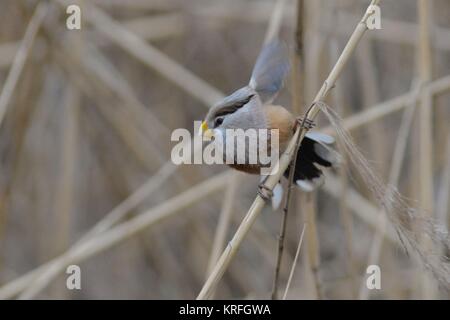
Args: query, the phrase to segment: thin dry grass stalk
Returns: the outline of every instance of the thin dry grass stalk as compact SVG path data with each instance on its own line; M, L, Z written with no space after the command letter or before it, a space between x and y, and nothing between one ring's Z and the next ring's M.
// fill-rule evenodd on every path
M217 226L210 256L207 269L207 274L208 276L217 261L224 247L229 227L232 219L232 215L234 206L234 200L237 194L237 190L239 189L240 178L240 174L237 172L233 172L230 177L224 198L221 211L219 217L218 225Z
M68 236L70 233L70 218L75 199L74 182L76 175L76 170L79 129L79 93L73 87L68 86L66 90L64 106L65 110L64 121L64 132L60 148L61 152L61 162L59 179L55 199L54 209L58 222L58 226L55 238L55 253L60 253L67 249L69 242Z
M302 194L301 198L304 204L303 206L305 218L309 227L306 234L307 238L307 250L309 267L312 275L312 281L314 285L315 297L316 298L322 301L323 297L322 288L319 270L320 268L320 248L317 224L317 218L316 214L317 210L316 205L316 194Z
M44 2L40 2L37 6L33 15L29 23L22 41L15 56L3 88L0 94L0 127L2 123L9 104L23 69L37 33L41 25L48 10L48 3Z
M283 213L282 215L280 229L278 237L278 247L277 254L276 265L274 273L274 277L272 287L271 299L276 300L278 295L279 279L280 275L281 265L284 248L285 236L286 232L287 220L290 202L290 198L292 187L292 183L288 182L287 192L285 198L285 203L283 209ZM295 170L291 170L292 173ZM289 177L292 179L292 176Z
M349 296L352 297L356 297L357 279L358 272L357 267L357 263L354 252L354 228L353 217L346 202L350 180L349 182L348 169L348 161L346 158L345 153L338 149L337 151L342 155L342 162L338 169L338 174L340 181L340 186L339 190L340 196L337 197L339 204L339 210L340 222L343 229L345 240L345 250L347 255L346 259L346 267L350 285ZM333 105L336 105L337 111L341 114L346 114L348 105L345 99L347 96L342 87L338 86L333 90ZM330 43L329 56L332 62L338 58L339 50L337 39L333 39Z
M239 184L241 180L240 173L238 172L232 172L230 175L228 184L222 204L222 208L219 216L219 220L216 229L210 256L208 262L206 276L207 277L210 273L225 246L226 239L228 235L229 228L231 224L233 216L233 210L235 207L235 201L239 187ZM215 293L213 291L212 295L213 297Z
M288 279L284 293L282 299L285 300L290 289L295 269L296 265L297 265L300 252L303 241L304 235L306 229L307 223L305 223L302 229L302 230L298 243L296 251L294 258L294 260L291 267Z
M300 109L302 104L303 90L301 79L301 70L300 66L303 47L303 27L304 5L303 0L297 0L297 24L295 41L296 45L296 50L293 59L293 66L292 75L293 85L292 83L293 91L292 99L293 103L293 112L300 115ZM273 281L271 297L273 299L277 299L278 290L281 265L283 256L285 235L292 188L294 170L291 170L288 183L287 190L285 197L285 203L283 208L278 244L276 267ZM295 159L293 159L294 163Z
M423 89L421 93L420 102L419 117L419 175L420 195L421 205L427 210L426 212L431 218L433 215L434 195L433 180L433 155L432 110L433 98L429 90ZM431 12L430 8L431 2L427 0L417 0L419 20L419 37L418 54L417 58L420 80L423 86L432 80L432 60L430 30L430 22ZM425 272L420 274L423 296L429 300L437 297L437 290L436 285L430 275ZM425 246L429 246L431 251L434 244L424 237L423 241Z

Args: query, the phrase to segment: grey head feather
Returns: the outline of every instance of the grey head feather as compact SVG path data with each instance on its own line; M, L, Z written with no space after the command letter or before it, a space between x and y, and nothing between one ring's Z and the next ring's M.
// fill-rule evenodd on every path
M285 78L289 71L289 59L286 45L281 40L274 40L264 46L256 61L252 74L249 85L252 88L259 94L261 99L264 104L272 102L282 87Z
M267 122L261 104L262 104L258 94L253 89L247 86L236 91L219 102L211 108L205 118L206 123L210 129L218 129L222 130L231 129L259 129L267 127ZM219 125L217 121L220 117L221 122Z
M245 99L249 96L253 94L255 94L255 90L248 86L239 89L235 91L216 104L213 108L220 108L228 106L231 106Z

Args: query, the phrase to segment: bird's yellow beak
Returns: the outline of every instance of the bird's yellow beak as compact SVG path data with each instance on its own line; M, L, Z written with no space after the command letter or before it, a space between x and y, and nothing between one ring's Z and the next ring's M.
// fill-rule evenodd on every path
M206 138L211 139L214 135L214 134L213 130L209 129L207 123L204 121L203 121L199 129L199 135L201 136L205 136Z

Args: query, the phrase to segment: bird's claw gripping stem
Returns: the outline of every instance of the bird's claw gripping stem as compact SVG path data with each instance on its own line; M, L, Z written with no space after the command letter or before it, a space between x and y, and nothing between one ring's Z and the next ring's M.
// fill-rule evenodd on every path
M303 119L303 117L298 117L296 118L296 122L295 131L298 127L302 127L306 129L307 130L309 130L315 127L316 125L313 120L307 119L306 118L304 122Z
M273 196L273 191L263 183L259 184L257 193L258 193L261 198L266 201L269 201Z

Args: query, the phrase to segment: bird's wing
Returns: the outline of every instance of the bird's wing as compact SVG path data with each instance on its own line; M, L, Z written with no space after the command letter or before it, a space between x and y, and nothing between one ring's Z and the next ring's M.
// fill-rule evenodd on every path
M263 103L268 103L272 102L278 92L279 92L283 85L284 80L289 71L289 61L286 44L279 40L274 40L263 47L263 48L257 59L256 63L253 70L249 85L252 88L259 94Z

